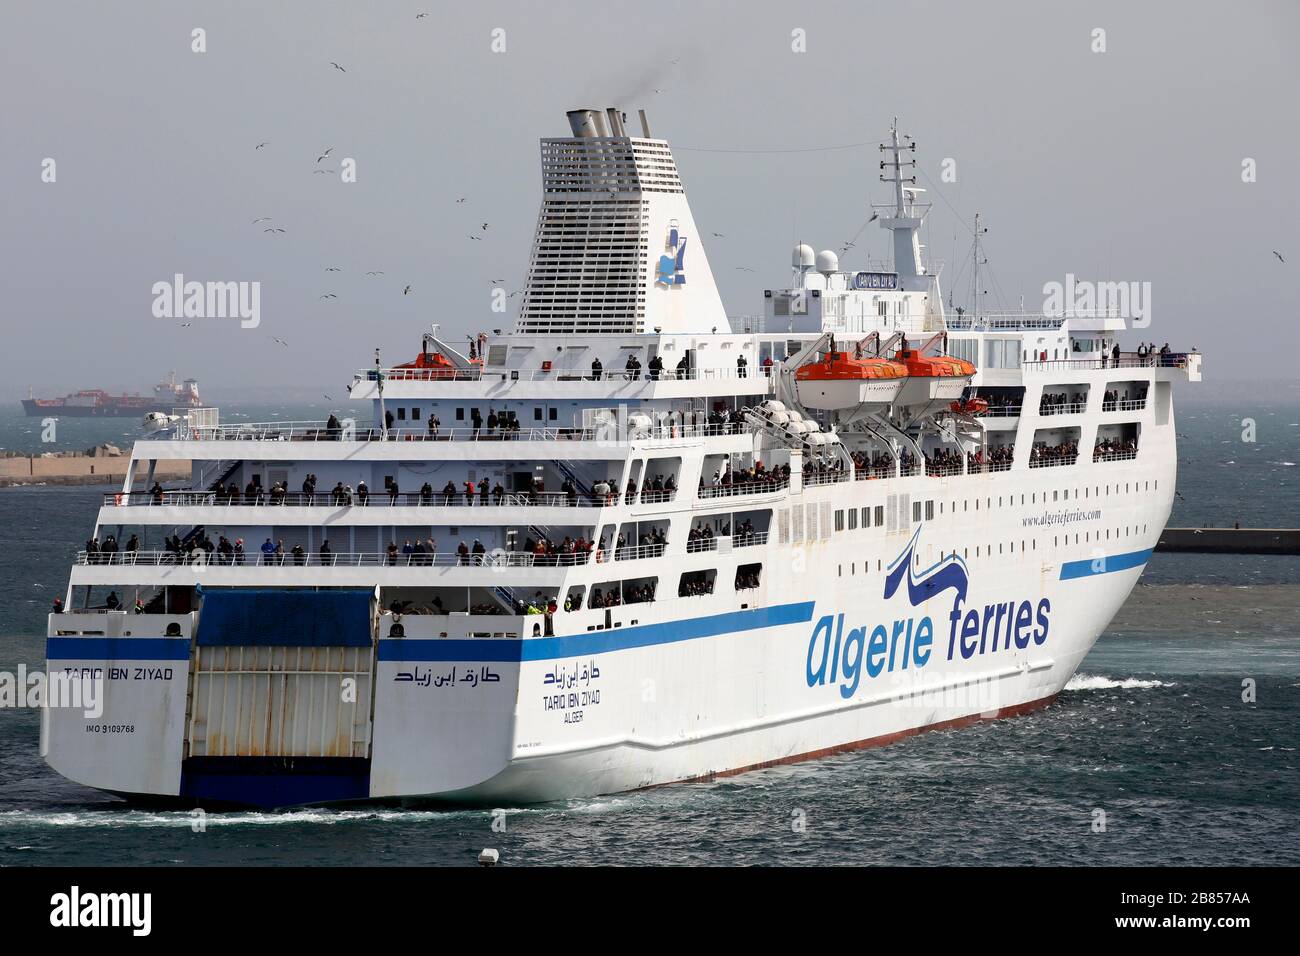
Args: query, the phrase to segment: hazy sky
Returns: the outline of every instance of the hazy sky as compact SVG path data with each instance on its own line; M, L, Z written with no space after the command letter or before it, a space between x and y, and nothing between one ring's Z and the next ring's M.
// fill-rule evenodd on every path
M871 200L885 200L875 148L760 153L880 141L895 114L918 142L923 186L941 186L925 239L960 301L968 287L968 225L978 211L987 225L986 251L1003 307L1041 307L1043 283L1078 277L1152 282L1153 326L1142 337L1203 350L1211 378L1293 380L1300 348L1300 126L1298 122L1300 6L1292 0L1230 3L856 2L453 3L445 2L6 2L0 41L3 141L0 157L0 286L4 323L0 390L6 397L92 386L146 388L170 367L216 389L299 386L335 395L380 346L391 363L411 359L430 321L455 336L514 324L490 309L491 278L520 289L540 198L537 139L567 134L564 110L578 106L647 108L653 133L673 143L694 213L705 242L729 314L761 312L762 290L787 281L792 241L837 248L861 228ZM237 321L155 319L151 287L178 272L198 281L261 281L261 328L241 329ZM887 235L873 224L841 263L887 255ZM357 183L340 182L338 159L356 159ZM957 183L939 182L943 159L956 160ZM207 53L191 52L193 28L206 30ZM1241 182L1245 157L1257 161L1258 182ZM56 160L57 182L41 182L44 158ZM1092 53L1093 29L1105 29L1106 53ZM806 53L791 51L793 29L806 31ZM493 29L505 30L505 53L491 51Z

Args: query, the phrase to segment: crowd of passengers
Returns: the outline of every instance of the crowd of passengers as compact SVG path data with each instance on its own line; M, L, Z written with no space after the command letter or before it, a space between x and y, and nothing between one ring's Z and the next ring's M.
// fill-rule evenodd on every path
M1138 443L1136 438L1125 439L1098 439L1095 445L1093 459L1095 461L1123 459L1135 457L1138 447Z
M761 460L755 462L753 466L734 469L717 469L707 482L702 474L699 485L700 497L706 497L729 494L755 493L778 490L789 485L790 469L788 464L768 469ZM816 467L810 463L810 468Z
M1145 402L1146 396L1146 387L1138 389L1136 396L1131 396L1126 388L1122 394L1117 390L1106 390L1103 395L1103 411L1112 411L1116 410L1120 402Z
M1081 411L1086 401L1085 395L1077 392L1071 396L1066 393L1050 393L1044 392L1040 399L1039 415L1057 414L1069 411Z
M1014 453L1014 447L1010 445L998 445L967 454L968 472L975 472L1008 470L1011 466Z
M1078 452L1077 441L1064 441L1056 445L1048 445L1044 443L1036 443L1033 447L1030 458L1030 467L1042 467L1046 466L1072 464L1077 460Z

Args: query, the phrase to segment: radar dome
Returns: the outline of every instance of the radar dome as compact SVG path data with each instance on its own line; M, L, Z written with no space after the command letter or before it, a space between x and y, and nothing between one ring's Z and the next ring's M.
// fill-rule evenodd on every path
M824 250L816 255L816 271L826 274L838 272L838 257L832 250Z
M814 265L814 251L811 246L804 244L799 244L794 248L792 256L792 266L799 268L812 268Z

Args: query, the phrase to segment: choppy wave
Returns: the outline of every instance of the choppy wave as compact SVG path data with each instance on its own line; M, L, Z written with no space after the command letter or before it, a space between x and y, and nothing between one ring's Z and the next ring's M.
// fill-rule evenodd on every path
M1075 674L1063 688L1067 691L1114 689L1150 689L1176 686L1175 684L1154 680L1146 680L1135 678L1117 679L1099 675Z
M455 816L482 817L490 814L490 810L410 810L390 808L376 808L361 810L304 809L299 811L269 812L244 811L227 813L207 812L200 818L192 811L94 810L38 811L15 810L0 812L0 833L9 828L28 827L81 828L171 828L192 829L200 819L205 827L248 826L324 825L391 822L407 824L422 821L446 821Z

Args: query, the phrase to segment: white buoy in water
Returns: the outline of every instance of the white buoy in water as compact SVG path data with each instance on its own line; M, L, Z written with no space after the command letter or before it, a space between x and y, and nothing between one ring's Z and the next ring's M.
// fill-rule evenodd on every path
M480 866L488 867L496 865L499 860L499 853L496 849L486 848L479 853L478 862Z

